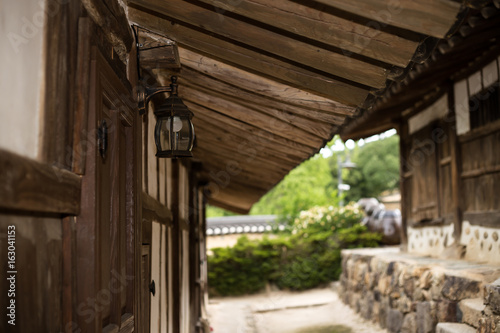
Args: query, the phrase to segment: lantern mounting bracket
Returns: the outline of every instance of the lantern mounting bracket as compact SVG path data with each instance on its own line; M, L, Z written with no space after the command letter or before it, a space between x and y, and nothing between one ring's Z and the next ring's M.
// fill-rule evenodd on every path
M165 93L167 92L177 96L177 77L172 75L171 79L172 83L168 86L163 86L155 88L150 86L144 85L139 85L137 88L137 96L139 115L145 115L147 106L152 97L160 93Z

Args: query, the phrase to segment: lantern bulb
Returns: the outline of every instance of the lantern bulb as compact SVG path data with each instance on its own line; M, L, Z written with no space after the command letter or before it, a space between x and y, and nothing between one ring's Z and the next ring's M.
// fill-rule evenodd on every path
M173 132L179 132L182 128L183 126L182 121L179 117L175 116L173 118L173 124L172 128ZM167 128L170 129L170 117L167 121Z

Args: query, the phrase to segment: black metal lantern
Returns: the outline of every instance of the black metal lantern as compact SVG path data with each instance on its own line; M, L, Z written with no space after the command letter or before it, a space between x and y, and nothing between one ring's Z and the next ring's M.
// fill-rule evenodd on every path
M192 157L191 151L193 147L194 139L194 128L191 120L193 116L193 114L178 96L177 91L176 77L172 76L171 92L169 98L154 111L157 121L155 129L155 141L157 148L156 157L163 157L172 158L181 157Z
M162 87L155 89L146 87L140 90L138 98L139 102L139 112L143 115L146 111L149 100L158 93L169 92L170 96L158 107L154 111L157 121L154 134L157 151L156 156L163 158L192 157L192 150L195 136L194 129L192 122L193 113L187 107L177 93L177 77L172 75L170 87Z

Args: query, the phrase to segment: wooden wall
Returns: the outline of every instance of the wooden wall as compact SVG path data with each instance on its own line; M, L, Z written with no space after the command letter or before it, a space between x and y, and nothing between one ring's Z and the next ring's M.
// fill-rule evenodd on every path
M56 1L43 2L39 9L46 23L21 52L10 69L19 74L11 83L16 90L3 97L15 109L1 125L0 146L0 252L3 272L7 272L7 232L9 225L16 229L16 326L9 326L6 320L0 321L0 332L194 332L200 313L202 298L194 283L200 278L199 259L204 255L193 256L194 249L202 250L198 244L204 240L204 201L198 198L199 190L195 171L190 163L156 158L152 132L155 122L152 111L142 118L137 114L132 88L136 83L134 53L129 27L121 7L114 1L81 0L62 4ZM13 15L32 17L37 8L24 4L9 5ZM107 126L107 146L98 134L104 120ZM1 315L5 318L8 298L3 296ZM9 20L1 29L20 28ZM149 291L152 279L156 288L154 297ZM1 283L2 296L7 294L7 284ZM51 75L34 77L43 71ZM29 80L23 90L17 86ZM132 61L126 67L128 55ZM45 8L55 9L50 14Z
M500 154L500 98L499 92L500 60L497 55L488 58L461 73L456 81L444 90L448 92L445 104L439 107L446 110L438 119L430 119L411 134L406 129L417 118L441 102L437 101L423 110L409 110L410 117L401 128L401 149L402 201L404 222L408 228L409 247L411 251L434 255L438 255L448 245L454 242L465 246L465 254L468 259L495 262L495 258L499 255L498 235L495 231L500 229ZM475 230L476 236L471 236L471 229ZM478 103L486 106L475 107Z

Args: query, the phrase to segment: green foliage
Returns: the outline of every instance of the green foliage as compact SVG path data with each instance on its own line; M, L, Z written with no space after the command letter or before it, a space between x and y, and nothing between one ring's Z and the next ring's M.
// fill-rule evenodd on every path
M292 226L292 233L288 235L280 235L275 238L269 238L265 237L261 240L250 240L245 237L241 237L233 248L219 248L213 249L213 255L209 256L208 270L210 292L215 295L238 295L259 292L268 282L274 284L281 288L293 290L305 290L338 279L341 272L341 248L373 247L379 244L381 236L367 231L365 227L359 224L361 217L359 210L355 207L336 208L331 207L316 207L301 213L299 217L295 219Z
M209 205L207 205L206 212L206 216L209 217L231 216L233 216L238 215L234 213L221 208Z
M399 187L399 138L396 134L392 136L378 141L368 143L354 150L352 160L357 164L357 168L349 170L344 178L344 182L351 186L351 190L346 192L346 200L351 201L356 201L364 197L376 197L386 190L391 190Z
M258 203L254 205L250 213L253 215L266 214L276 214L281 221L293 221L302 210L306 210L314 206L332 204L336 202L336 191L330 185L332 182L332 177L327 160L320 155L316 155L303 163L289 173L282 181L263 197Z

